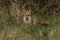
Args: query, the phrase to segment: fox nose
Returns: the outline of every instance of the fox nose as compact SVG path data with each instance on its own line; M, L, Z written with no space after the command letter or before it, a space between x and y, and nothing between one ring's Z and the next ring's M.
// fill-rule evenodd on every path
M28 18L25 19L28 20Z

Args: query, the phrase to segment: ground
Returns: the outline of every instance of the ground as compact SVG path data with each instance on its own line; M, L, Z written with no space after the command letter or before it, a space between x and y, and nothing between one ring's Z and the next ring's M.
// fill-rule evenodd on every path
M52 8L53 10L50 12L47 11L47 9L45 8L45 5L43 9L41 8L40 10L37 6L38 6L38 4L36 4L37 6L32 6L33 9L31 9L31 15L37 16L39 19L44 19L48 21L49 24L47 25L36 24L36 25L33 25L33 24L26 24L22 21L22 17L24 12L22 12L20 6L19 6L20 4L17 4L13 2L13 3L11 3L12 5L9 6L4 6L2 5L2 6L0 6L0 40L60 40L60 8L58 8L55 10L55 9L53 9L54 7ZM33 7L36 7L36 9L34 8ZM57 12L55 12L56 10ZM40 7L41 7L41 4ZM49 6L49 7L51 7ZM24 9L23 9L24 10ZM57 10L58 10L58 11Z

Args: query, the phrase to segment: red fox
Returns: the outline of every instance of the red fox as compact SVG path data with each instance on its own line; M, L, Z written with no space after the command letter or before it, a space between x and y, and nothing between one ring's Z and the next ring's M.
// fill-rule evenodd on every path
M39 24L43 24L41 25L45 24L48 24L48 21L44 20L39 20L36 16L32 16L30 13L30 11L26 11L23 15L23 21L24 23L28 23Z

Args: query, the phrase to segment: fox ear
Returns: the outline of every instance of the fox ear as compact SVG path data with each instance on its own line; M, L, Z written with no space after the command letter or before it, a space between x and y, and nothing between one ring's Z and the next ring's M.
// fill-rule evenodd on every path
M23 6L22 8L22 12L26 12L26 10Z
M31 12L31 10L29 10L29 15Z

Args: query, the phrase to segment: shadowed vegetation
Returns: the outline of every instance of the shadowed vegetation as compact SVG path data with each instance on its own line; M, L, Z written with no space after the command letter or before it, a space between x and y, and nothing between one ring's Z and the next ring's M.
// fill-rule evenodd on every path
M60 40L60 0L0 0L0 40ZM23 13L24 8L27 10L31 10L31 15L35 15L36 16L40 19L43 19L48 21L50 23L47 25L41 25L37 24L35 25L31 24L27 24L23 23L22 19L23 15L24 11Z

